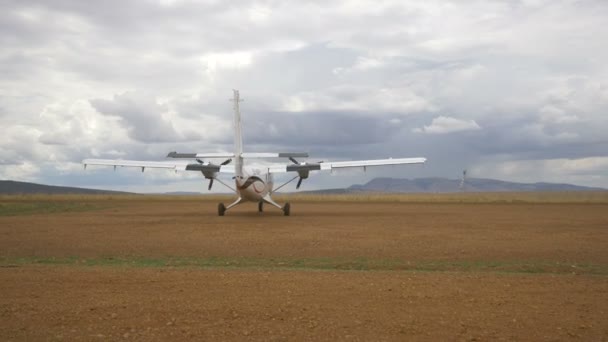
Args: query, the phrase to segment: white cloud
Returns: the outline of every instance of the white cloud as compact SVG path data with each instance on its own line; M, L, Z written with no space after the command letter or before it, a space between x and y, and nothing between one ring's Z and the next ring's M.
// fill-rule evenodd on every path
M294 112L309 111L366 111L378 114L384 112L396 112L404 114L436 110L435 106L428 100L406 87L402 88L395 87L391 88L380 88L365 86L338 86L329 88L322 93L311 91L303 92L290 96L285 99L281 109Z
M374 69L378 68L384 65L384 62L378 59L374 58L358 57L356 62L353 67L355 69L363 70Z
M442 134L465 131L479 130L482 128L473 120L466 120L450 117L440 116L433 119L430 125L421 128L417 128L413 129L413 132L419 133L438 134Z
M541 122L546 123L550 123L565 124L578 122L580 119L575 115L568 114L563 110L554 106L550 105L546 105L540 109L539 114L540 112L540 118Z
M0 179L5 180L37 181L39 179L41 170L39 165L33 162L28 161L19 164L3 165L0 164Z
M206 69L208 73L214 73L219 71L222 69L239 69L248 67L252 64L253 54L247 51L235 51L237 52L223 53L214 53L206 54L201 57L201 62Z

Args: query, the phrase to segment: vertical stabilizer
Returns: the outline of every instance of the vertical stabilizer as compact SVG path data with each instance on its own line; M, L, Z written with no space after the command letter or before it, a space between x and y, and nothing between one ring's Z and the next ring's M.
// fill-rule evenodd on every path
M238 178L243 176L243 160L242 155L243 149L242 132L241 117L239 105L240 101L239 94L239 90L233 90L234 117L235 147L235 174Z

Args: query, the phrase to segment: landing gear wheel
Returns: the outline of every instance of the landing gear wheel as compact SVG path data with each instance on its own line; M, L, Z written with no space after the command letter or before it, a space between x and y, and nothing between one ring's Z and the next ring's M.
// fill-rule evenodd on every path
M264 202L262 201L261 200L258 204L258 212L263 212L263 206Z
M284 207L283 208L284 216L290 216L290 203L285 203Z
M218 206L218 215L220 216L224 216L226 209L225 205L223 203L219 203Z

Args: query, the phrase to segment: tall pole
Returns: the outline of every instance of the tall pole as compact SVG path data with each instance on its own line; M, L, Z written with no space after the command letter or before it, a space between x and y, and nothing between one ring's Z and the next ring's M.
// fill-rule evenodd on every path
M241 116L239 104L241 100L239 94L238 90L233 89L233 102L234 114L235 150L235 175L237 176L237 180L243 177L243 160L242 156L243 150L242 131Z
M464 192L465 188L465 183L467 171L466 168L463 172L460 184L459 189Z

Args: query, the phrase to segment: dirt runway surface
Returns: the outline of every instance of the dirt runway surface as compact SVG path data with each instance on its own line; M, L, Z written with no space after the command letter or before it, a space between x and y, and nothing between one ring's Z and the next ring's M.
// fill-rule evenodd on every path
M4 340L113 340L124 339L147 340L335 340L488 340L565 340L600 341L607 338L608 285L605 278L580 276L459 274L455 273L418 273L341 271L288 271L136 269L36 267L17 269L0 269L2 300L0 332Z
M318 202L293 203L291 218L271 209L259 215L254 204L242 206L222 217L216 216L215 202L162 199L99 201L99 210L0 217L0 319L0 339L9 340L395 340L608 340L608 211L607 204L478 204ZM259 267L156 267L71 264L49 265L54 258L139 260L143 258L237 258L251 260L288 260L307 259L338 260L386 260L417 263L433 262L458 265L448 271L381 271L369 269L354 271ZM521 263L544 265L532 273L483 271L457 266L461 263ZM572 265L572 271L553 271L548 265ZM576 271L580 265L595 265L592 273Z
M3 256L35 256L44 257L157 256L204 257L217 256L254 257L357 257L414 260L533 260L608 263L608 204L455 204L361 203L334 203L314 202L293 204L293 216L285 217L277 210L269 207L264 214L257 213L257 204L245 204L228 213L226 217L217 217L216 202L153 200L133 201L102 202L115 207L96 211L0 217L0 249Z

